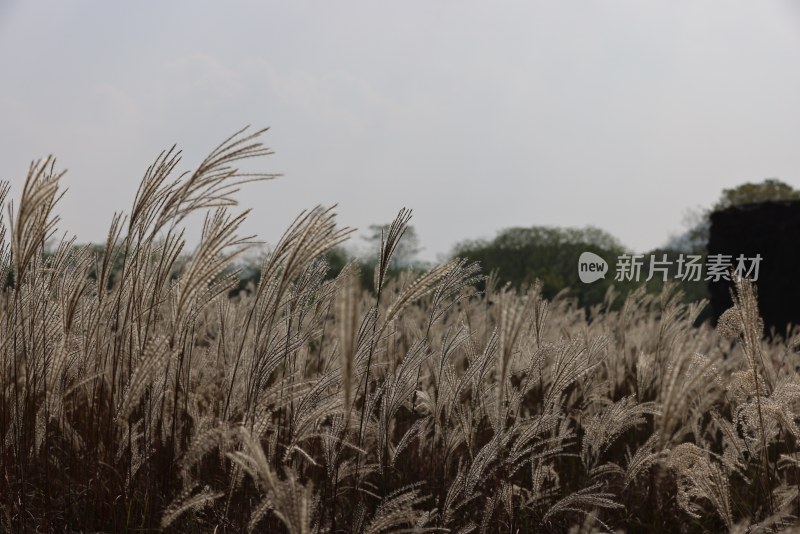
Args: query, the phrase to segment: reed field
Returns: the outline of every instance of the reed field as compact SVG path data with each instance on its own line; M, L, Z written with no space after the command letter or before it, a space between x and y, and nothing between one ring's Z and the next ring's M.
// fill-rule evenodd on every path
M796 339L764 341L754 287L737 279L734 303L715 328L692 326L704 303L684 304L674 285L655 295L635 290L613 311L610 303L624 298L609 291L605 305L583 310L565 294L545 300L537 283L522 292L503 285L475 265L456 258L427 271L388 276L393 254L412 215L403 208L385 234L377 257L373 288L363 288L357 262L330 279L324 254L347 240L353 232L337 225L334 210L319 206L297 216L263 261L258 284L231 296L240 279L234 267L256 238L239 234L247 213L237 210L235 192L269 176L237 172L244 159L267 164L262 131L243 130L219 145L192 173L179 174L180 152L166 150L146 172L133 203L111 221L102 254L60 238L56 204L67 183L49 158L32 163L18 199L10 200L8 183L0 191L5 218L0 229L0 277L4 280L0 320L0 532L289 532L387 533L392 532L791 532L800 514L799 358ZM205 216L201 242L189 252L184 240L186 217Z

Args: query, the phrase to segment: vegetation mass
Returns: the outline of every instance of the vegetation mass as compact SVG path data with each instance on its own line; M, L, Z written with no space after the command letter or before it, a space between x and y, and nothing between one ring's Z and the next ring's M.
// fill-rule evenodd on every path
M686 303L675 286L666 283L656 294L638 288L623 297L608 286L601 304L584 310L573 296L545 293L543 282L532 278L519 286L503 285L464 258L430 268L388 276L411 215L406 209L382 232L369 290L362 288L360 265L349 261L331 278L327 258L352 232L337 226L332 209L317 207L300 215L261 263L256 283L230 297L241 277L231 266L254 242L238 233L246 213L236 213L234 194L245 183L270 177L237 172L241 160L268 155L258 132L241 131L221 144L192 173L175 176L181 153L166 150L146 172L128 215L114 216L102 251L64 240L51 255L44 245L55 234L61 177L50 158L33 163L7 226L0 226L0 275L6 281L0 310L0 532L351 532L773 532L794 524L800 512L797 340L763 342L756 296L750 283L738 279L734 303L715 328L694 324L704 302ZM183 224L191 213L205 213L202 240L185 262ZM0 191L5 206L7 183Z

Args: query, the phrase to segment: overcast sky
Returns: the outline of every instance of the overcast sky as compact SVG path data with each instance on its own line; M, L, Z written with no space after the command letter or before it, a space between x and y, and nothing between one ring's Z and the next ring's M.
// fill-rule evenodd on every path
M259 169L285 175L278 180L250 186L241 204L255 209L244 230L273 243L302 208L339 203L340 223L361 228L392 219L401 206L411 207L427 260L448 252L458 240L493 236L501 228L538 225L599 226L639 252L662 244L681 228L686 209L713 203L724 188L773 176L800 188L800 10L793 1L726 1L480 2L432 0L421 2L117 2L0 0L0 174L18 195L30 160L53 152L68 171L63 183L70 189L61 206L62 226L84 242L104 239L113 211L128 211L141 176L160 150L176 143L185 151L182 169L190 169L217 143L243 125L271 126L265 141L276 153L260 162Z

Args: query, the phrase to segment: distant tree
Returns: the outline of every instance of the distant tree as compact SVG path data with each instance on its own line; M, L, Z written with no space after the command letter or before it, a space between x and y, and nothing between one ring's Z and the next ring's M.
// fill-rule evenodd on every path
M684 223L687 228L684 232L671 238L666 244L666 248L672 249L683 252L700 253L705 253L710 227L710 217L711 213L735 206L768 201L777 201L800 200L800 191L785 183L775 178L769 178L759 183L745 183L735 187L723 190L717 202L710 208L699 207L689 211L685 219Z
M626 285L614 281L613 262L625 250L619 241L608 233L594 227L580 228L564 228L535 226L528 228L512 228L501 231L494 239L465 241L456 245L452 255L480 262L486 274L495 270L501 282L507 282L522 289L538 279L543 283L543 295L547 298L553 298L561 289L569 288L573 296L577 297L579 305L589 306L603 302L607 290L612 284L619 288ZM609 271L605 278L590 284L583 284L578 277L578 260L581 253L589 251L603 257L609 264Z
M711 210L718 211L734 206L769 201L773 201L796 200L800 199L800 190L796 190L791 186L775 178L770 178L758 183L746 183L733 188L723 190L720 198Z

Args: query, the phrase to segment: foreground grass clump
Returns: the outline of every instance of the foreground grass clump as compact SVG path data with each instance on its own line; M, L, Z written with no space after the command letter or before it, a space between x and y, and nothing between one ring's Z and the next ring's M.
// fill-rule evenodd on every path
M114 217L101 256L63 241L54 254L44 255L44 244L55 231L59 180L49 159L33 164L9 226L0 226L0 275L5 281L0 309L0 532L75 532L417 532L776 531L794 523L799 510L800 460L797 455L798 359L794 343L763 343L753 287L740 279L734 307L721 319L719 331L691 326L703 303L686 306L669 286L658 297L635 292L618 311L592 310L589 316L568 299L544 300L537 284L521 295L486 279L484 294L472 288L481 279L478 266L455 259L426 273L389 280L386 271L411 214L403 209L383 239L372 292L363 292L355 263L328 281L324 254L347 238L350 230L337 228L333 212L319 207L299 216L262 265L259 285L230 300L228 293L239 281L230 267L251 241L236 234L246 214L230 214L234 192L245 182L269 177L241 174L233 167L240 160L268 154L257 133L240 132L217 148L193 173L173 178L180 154L166 151L146 173L128 216ZM207 212L202 240L188 262L178 261L184 246L181 221L193 212Z

